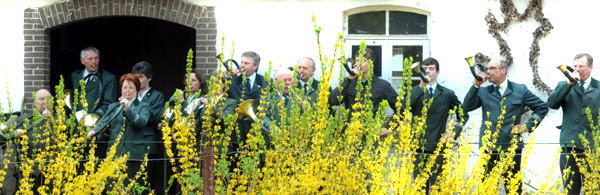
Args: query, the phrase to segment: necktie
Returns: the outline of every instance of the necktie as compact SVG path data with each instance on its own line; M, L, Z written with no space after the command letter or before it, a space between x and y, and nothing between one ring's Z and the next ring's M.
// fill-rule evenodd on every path
M427 97L427 98L431 98L433 95L433 88L432 87L428 87L427 94L426 93Z
M584 88L585 81L581 81L580 84L580 88L582 92L585 92L585 86Z
M303 89L306 94L308 89L307 88L307 83L304 83L303 85Z
M87 85L89 81L95 81L96 75L96 73L91 73L87 75L86 76L84 79L86 85Z
M249 78L246 78L245 89L246 87L246 91L248 94L251 90L251 83L249 82L251 82Z
M430 99L431 98L433 97L433 87L429 87L429 90L427 90L427 95L428 93Z
M493 88L495 88L495 92L500 96L502 96L502 95L499 90L501 88L497 85Z
M287 95L284 95L284 100L285 98L284 105L286 108L289 103L289 97L291 96Z

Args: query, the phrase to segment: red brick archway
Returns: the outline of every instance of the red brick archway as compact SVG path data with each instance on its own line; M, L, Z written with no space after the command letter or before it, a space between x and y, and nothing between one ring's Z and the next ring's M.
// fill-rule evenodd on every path
M216 68L216 21L213 7L196 5L180 0L70 0L38 8L29 8L24 11L24 80L25 104L30 112L33 107L33 100L31 94L41 88L50 88L50 41L49 30L70 23L99 17L122 16L135 16L153 18L172 22L196 29L196 54L195 58L196 68L207 73Z

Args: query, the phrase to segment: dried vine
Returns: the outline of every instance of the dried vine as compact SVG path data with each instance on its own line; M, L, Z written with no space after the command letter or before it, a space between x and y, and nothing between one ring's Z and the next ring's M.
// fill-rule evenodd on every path
M515 22L521 22L526 20L533 15L536 21L541 24L533 33L533 40L530 47L529 62L533 75L533 85L540 90L548 94L552 93L552 89L545 83L541 79L538 72L538 60L540 49L539 44L539 40L547 36L553 28L552 24L549 21L544 15L542 11L542 0L530 0L529 4L525 11L521 15L517 10L512 0L501 0L501 11L504 18L504 23L498 23L494 15L489 12L485 19L488 25L488 33L492 35L496 39L500 49L500 53L505 59L509 65L512 65L513 61L511 50L506 41L499 33L506 33L509 26Z

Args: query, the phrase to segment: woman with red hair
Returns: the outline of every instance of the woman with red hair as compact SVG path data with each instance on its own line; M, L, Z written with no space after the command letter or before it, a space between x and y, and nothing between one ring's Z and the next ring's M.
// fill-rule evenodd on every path
M140 86L140 81L137 75L129 73L122 76L119 81L121 89L121 96L118 102L110 104L107 113L103 116L92 130L88 133L88 138L92 138L93 134L101 134L99 136L109 136L108 151L116 144L116 153L115 158L120 158L122 155L129 154L129 158L127 162L127 172L128 178L134 178L139 169L147 151L143 133L145 127L149 120L150 116L149 105L146 103L138 101L137 96ZM122 135L120 141L116 142L118 135ZM129 181L129 179L125 181L125 186Z

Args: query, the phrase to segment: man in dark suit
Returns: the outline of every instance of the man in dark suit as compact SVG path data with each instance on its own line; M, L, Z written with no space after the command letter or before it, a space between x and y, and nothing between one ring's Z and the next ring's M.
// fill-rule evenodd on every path
M71 79L74 90L81 90L80 81L83 80L85 87L85 92L86 94L85 99L87 103L87 110L83 110L82 99L78 104L77 108L74 108L78 121L86 114L84 113L96 114L100 116L103 116L107 110L109 104L116 102L117 90L117 84L116 77L108 71L99 68L100 55L99 50L93 47L88 47L81 50L80 59L85 68L81 70L73 72L71 75ZM109 136L105 135L99 137L96 141L97 145L96 154L100 158L105 158L107 143Z
M230 86L229 96L237 100L241 103L246 100L252 99L260 102L260 98L262 90L266 85L264 77L256 72L258 69L260 62L260 56L256 52L248 51L243 53L241 59L240 70L242 74L237 76L232 79L232 83ZM246 138L251 128L251 126L254 121L248 117L244 119L239 119L238 122L240 134L235 136L240 139L231 141L235 145L245 143ZM238 89L240 95L237 97L231 94L231 90ZM236 145L233 149L237 149Z
M0 152L2 163L4 163L5 158L9 158L5 161L10 162L6 166L6 173L0 194L15 194L19 187L20 179L24 177L24 173L15 162L20 162L27 163L28 160L32 160L47 148L48 144L45 140L44 131L51 131L46 128L46 123L51 122L52 113L47 109L46 104L52 96L50 92L46 89L39 89L36 93L36 97L34 101L36 113L26 116L22 116L18 118L12 118L7 121L8 127L14 127L14 132L4 132L8 129L1 129L8 140L6 144L1 146ZM36 189L43 184L42 172L37 161L30 165L33 169L29 178L33 180L33 184L32 189ZM23 155L19 149L24 148L21 144L21 139L26 134L28 138L27 147L27 155ZM33 116L39 115L37 119ZM24 123L29 120L28 124Z
M569 194L580 194L583 181L581 172L571 152L574 152L577 158L583 159L587 157L584 155L585 149L579 136L582 135L590 142L590 147L594 148L594 141L590 125L593 123L594 127L598 127L598 121L589 121L585 111L588 107L591 112L591 120L597 119L599 115L600 101L597 100L600 98L600 82L591 77L593 65L593 60L592 56L586 53L575 55L574 62L574 71L572 76L578 80L574 82L569 80L560 82L554 91L550 96L547 103L550 108L555 109L562 107L563 113L562 125L558 127L561 129L560 138L560 145L562 149L560 157L560 167L564 175L568 175L564 183L565 188L572 182L570 189L565 191ZM570 167L571 175L564 170Z
M366 48L362 58L357 51L355 57L356 65L353 70L357 75L348 75L343 81L341 85L343 89L337 88L334 89L328 98L329 105L334 106L343 104L345 108L351 112L353 112L353 106L356 102L356 97L358 93L361 93L361 97L365 97L366 92L371 94L370 98L373 105L372 112L375 116L379 108L380 103L384 100L388 101L389 105L395 114L396 111L397 93L388 81L382 79L377 77L372 77L370 91L365 90L357 91L356 88L359 81L363 86L367 86L369 81L368 76L370 62L375 58L375 53L370 48ZM388 135L388 125L387 122L381 127L381 131L380 135ZM357 79L359 73L362 73L362 77ZM338 96L343 96L340 102Z
M531 132L542 120L548 112L548 108L542 100L527 89L525 85L512 82L506 79L508 65L505 60L497 59L493 59L488 63L486 72L487 76L480 72L483 81L474 80L474 84L467 93L464 100L463 106L464 112L470 112L482 106L482 122L479 135L480 146L487 127L485 122L491 122L492 132L499 131L496 143L489 149L492 153L487 165L486 172L490 172L495 165L494 161L499 159L499 151L506 151L509 147L512 138L520 139L521 133L526 132ZM520 170L521 160L521 151L523 147L523 142L517 144L516 155L513 156L514 166L509 169L514 175ZM525 106L529 107L533 111L533 115L525 124L521 124L521 116L525 110ZM504 109L505 113L499 129L495 128L499 122L499 117ZM488 79L492 84L486 87L480 86ZM522 184L519 182L517 193L520 194L522 190ZM506 187L509 185L508 181L504 181ZM504 173L505 176L509 173Z
M164 96L162 92L151 87L149 84L153 76L152 65L144 60L135 64L132 68L131 72L137 75L140 81L140 89L137 95L137 100L149 104L150 117L148 122L144 128L143 135L147 147L149 147L148 156L149 159L158 159L163 152L159 153L159 149L162 144L157 144L161 142L162 133L157 130L158 123L161 122L161 118L160 113L164 105ZM152 187L162 186L162 182L160 182L163 171L151 171L148 175ZM159 170L161 167L159 161L149 161L147 170Z
M86 95L85 98L88 106L86 112L97 114L101 117L106 112L108 105L116 101L117 92L116 77L108 71L99 68L100 55L99 50L93 47L88 47L81 50L80 59L85 68L81 70L73 72L71 75L71 79L74 90L77 89L81 89L80 80L84 81ZM83 109L83 105L79 103L75 111L79 111Z
M297 71L299 75L299 81L297 86L305 96L306 98L311 104L317 101L317 97L319 92L319 84L320 84L319 80L313 78L316 69L314 60L309 57L303 57L298 60L297 63L298 70Z
M264 119L264 126L273 131L277 131L279 128L281 120L279 102L283 101L283 108L287 114L288 117L292 108L292 96L296 96L299 94L292 94L289 87L293 85L292 72L286 68L282 68L277 71L275 79L276 88L276 92L269 95L267 102L269 102Z
M421 172L417 171L425 168L417 166L428 158L436 162L426 185L426 191L429 195L429 187L436 182L437 176L442 172L442 164L444 159L440 156L433 156L434 152L437 148L439 142L445 142L456 137L460 134L464 122L468 120L468 115L466 112L463 118L457 110L461 107L461 103L453 91L437 83L437 78L440 72L439 63L435 58L427 58L421 64L427 74L428 82L421 81L418 87L413 87L411 91L410 103L412 116L422 116L422 110L426 105L426 101L432 101L427 110L426 128L424 132L417 137L421 147L418 151L417 159L415 162L415 176ZM446 125L449 114L449 111L455 111L457 123L451 131L446 131Z

